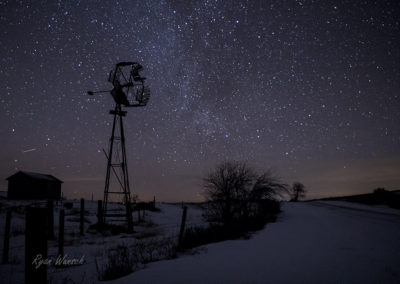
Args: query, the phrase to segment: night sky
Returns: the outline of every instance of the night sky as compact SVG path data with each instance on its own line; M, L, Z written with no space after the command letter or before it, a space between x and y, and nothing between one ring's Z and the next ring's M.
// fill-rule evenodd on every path
M63 180L63 193L70 198L102 198L107 161L101 149L108 149L112 118L108 113L115 103L109 94L87 96L87 90L111 89L107 74L119 61L138 61L145 69L143 73L152 92L147 107L129 109L125 122L131 189L142 200L156 199L164 201L202 201L201 177L218 163L229 160L244 161L261 171L272 167L288 185L298 180L306 185L309 198L368 192L379 186L388 189L400 189L400 1L156 1L0 1L1 51L0 80L0 166L1 190L6 190L7 184L4 179L19 169L51 174Z

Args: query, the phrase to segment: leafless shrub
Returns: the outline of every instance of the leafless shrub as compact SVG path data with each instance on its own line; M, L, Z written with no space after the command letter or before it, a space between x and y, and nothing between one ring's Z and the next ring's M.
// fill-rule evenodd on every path
M121 244L109 250L103 264L101 264L96 260L96 268L99 280L111 280L119 278L131 273L141 268L143 264L164 259L176 258L176 246L174 240L170 238L162 237L164 238L154 238L138 241L128 246Z
M245 219L254 214L255 204L265 200L273 200L283 195L287 190L287 185L281 182L279 178L270 170L258 175L255 170L244 163L238 162L226 162L218 165L203 178L204 194L208 202L207 215L211 221L220 221L225 224L229 224L238 220Z
M112 280L122 277L129 274L133 272L139 263L139 261L136 254L129 249L126 245L118 245L118 246L108 251L107 258L101 266L96 258L96 268L99 280L103 281Z
M134 249L138 255L140 259L141 263L147 263L163 259L170 259L176 257L176 245L173 239L165 237L161 238L153 238L137 242L134 245Z

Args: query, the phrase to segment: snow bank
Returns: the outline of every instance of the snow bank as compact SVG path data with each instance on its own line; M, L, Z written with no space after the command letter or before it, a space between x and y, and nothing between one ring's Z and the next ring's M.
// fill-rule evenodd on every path
M283 206L283 212L276 223L267 225L266 229L258 233L250 240L229 241L203 246L196 255L186 255L175 260L152 263L146 268L114 282L119 283L280 283L398 283L400 279L400 221L399 217L328 207L316 206L311 203L288 203Z

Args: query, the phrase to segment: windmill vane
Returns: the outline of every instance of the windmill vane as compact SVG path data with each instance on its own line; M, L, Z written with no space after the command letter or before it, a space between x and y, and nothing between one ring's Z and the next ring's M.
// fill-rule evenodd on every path
M149 100L150 96L150 90L145 84L146 77L142 77L140 73L143 69L142 65L136 62L120 62L115 65L114 69L110 71L109 75L108 80L113 85L113 89L106 91L88 91L88 95L93 95L97 93L109 92L113 98L117 105L122 105L125 107L137 107L146 106Z

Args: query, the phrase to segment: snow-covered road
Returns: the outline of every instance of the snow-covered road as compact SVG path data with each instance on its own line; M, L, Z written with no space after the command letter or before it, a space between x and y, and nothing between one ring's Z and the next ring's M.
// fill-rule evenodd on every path
M349 209L310 202L308 203L286 203L276 223L267 225L265 229L257 233L249 240L226 241L201 247L197 254L181 256L177 259L152 263L146 268L115 281L117 283L400 283L400 217L395 214L385 214ZM347 202L347 206L354 206ZM387 209L389 213L394 211Z

